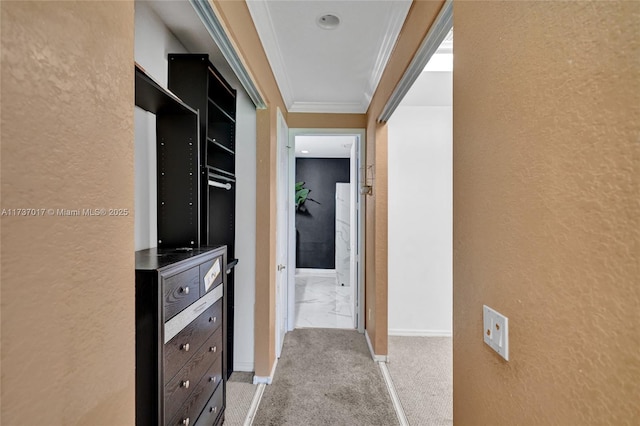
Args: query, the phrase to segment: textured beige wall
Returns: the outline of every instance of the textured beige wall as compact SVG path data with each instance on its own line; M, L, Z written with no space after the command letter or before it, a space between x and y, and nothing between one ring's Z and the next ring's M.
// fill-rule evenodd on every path
M1 416L3 425L129 425L134 423L134 317L133 130L133 2L1 2L2 153L1 184L3 209L26 208L49 209L128 208L131 213L124 217L64 217L51 215L31 217L5 215L1 219L2 251L2 343Z
M376 122L381 112L412 59L444 2L440 0L429 1L423 0L415 0L410 9L389 61L367 111L366 160L368 183L374 183L373 195L365 197L366 220L365 225L366 241L365 258L365 304L366 328L376 355L387 355L388 317L388 225L387 204L388 200L387 151L387 126Z
M638 424L640 417L640 250L640 30L640 2L454 2L454 128L454 421L456 425L611 425ZM482 304L489 305L509 317L511 361L505 362L482 341Z
M366 128L366 114L360 114L315 113L289 113L287 120L289 128L332 128L362 129Z

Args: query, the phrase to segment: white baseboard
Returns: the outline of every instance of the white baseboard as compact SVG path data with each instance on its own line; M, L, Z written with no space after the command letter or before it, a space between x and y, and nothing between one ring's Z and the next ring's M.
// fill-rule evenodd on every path
M260 384L256 386L253 398L244 422L242 426L252 426L264 392L266 385L264 384Z
M300 268L296 268L296 272L295 270L296 275L305 275L324 276L328 276L332 277L336 276L336 270L334 269L320 269Z
M252 362L242 362L234 361L233 369L234 371L249 372L253 372L254 370L254 363Z
M388 336L395 336L418 337L452 337L452 332L449 330L427 330L405 329L388 329Z
M254 374L253 380L253 384L266 384L270 385L272 383L278 361L278 358L276 358L272 367L272 369L269 376L265 377L266 376L258 376Z
M367 331L365 328L365 332L364 332L366 340L372 359L377 362L388 362L388 356L386 355L376 355L374 351Z
M389 393L398 421L401 426L409 426L409 423L394 384L386 363L382 362L378 363L380 369Z

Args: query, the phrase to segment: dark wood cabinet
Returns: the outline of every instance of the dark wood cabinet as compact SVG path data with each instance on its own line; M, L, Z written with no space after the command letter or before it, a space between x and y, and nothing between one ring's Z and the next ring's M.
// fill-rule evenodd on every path
M180 249L149 249L136 252L136 425L218 425L223 422L225 405L226 377L222 372L226 370L226 315L225 309L227 256L225 246L195 248L187 251ZM186 297L176 297L182 294Z
M229 273L227 278L228 294L225 308L228 314L227 333L228 342L227 361L228 368L227 375L231 375L233 363L234 267L237 262L235 258L235 211L236 189L235 135L236 117L236 92L221 75L210 62L207 54L168 54L168 88L183 101L199 113L199 145L198 159L200 166L200 217L199 238L202 244L211 245L226 245L229 260ZM190 245L191 239L184 244Z

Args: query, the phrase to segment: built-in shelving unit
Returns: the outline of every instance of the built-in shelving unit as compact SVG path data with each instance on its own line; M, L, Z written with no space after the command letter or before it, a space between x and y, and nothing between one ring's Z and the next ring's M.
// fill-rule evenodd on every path
M211 64L207 54L169 54L168 86L171 91L199 113L199 148L198 155L200 179L200 240L203 245L226 245L229 262L227 285L226 309L228 313L227 330L228 347L227 356L228 374L232 372L233 360L233 326L234 280L233 265L238 262L235 258L235 204L236 182L235 145L236 106L236 92Z
M156 115L157 190L158 247L198 247L201 243L200 217L201 205L198 155L199 151L199 117L198 112L173 93L164 88L145 72L143 68L136 63L135 68L135 104L140 107Z

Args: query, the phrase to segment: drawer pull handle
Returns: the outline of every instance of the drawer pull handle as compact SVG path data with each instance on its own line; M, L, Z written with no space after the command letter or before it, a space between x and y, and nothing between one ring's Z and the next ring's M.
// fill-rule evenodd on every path
M213 413L217 413L217 406L215 407L210 407L209 412Z
M180 293L184 293L186 295L190 294L189 293L189 287L187 286L185 287L180 287L179 290Z
M217 346L213 346L211 347L210 348L210 352L215 352L213 353L217 352Z
M182 420L182 424L186 426L188 426L190 423L190 419L188 418L186 418Z
M209 317L209 322L215 322L213 323L217 322L217 317Z
M188 389L190 385L190 381L188 380L184 381L181 382L181 387L183 387L187 389Z
M190 348L190 347L189 343L185 343L180 346L180 350L185 350L183 351L188 352Z
M209 379L210 382L214 382L215 383L217 379L216 376L211 376Z

